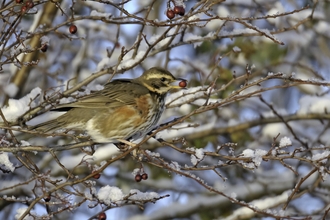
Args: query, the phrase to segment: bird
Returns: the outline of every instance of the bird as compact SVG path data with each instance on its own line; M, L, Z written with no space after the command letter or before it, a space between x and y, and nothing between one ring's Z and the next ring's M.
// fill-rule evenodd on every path
M71 130L86 131L92 140L97 143L120 143L120 140L135 140L145 136L155 128L165 108L165 98L167 93L173 89L183 89L182 84L176 85L175 81L187 82L183 79L174 77L168 70L158 67L154 67L145 71L140 77L132 79L117 79L105 84L103 89L77 99L75 102L60 105L50 111L62 111L67 112L62 115L52 120L33 126L36 131L47 133L61 129Z

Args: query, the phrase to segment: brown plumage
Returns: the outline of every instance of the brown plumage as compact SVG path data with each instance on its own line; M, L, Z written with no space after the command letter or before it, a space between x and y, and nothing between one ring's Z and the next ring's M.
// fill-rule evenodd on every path
M35 126L32 128L46 133L52 131L60 129L85 130L91 137L95 141L99 143L111 142L115 143L120 139L134 139L142 137L152 130L157 124L164 109L164 100L167 92L174 88L181 88L179 85L170 85L177 80L170 72L162 68L154 67L144 72L140 77L133 79L120 79L110 82L105 85L103 90L97 91L79 99L75 102L67 104L60 105L52 111L67 111L66 113L53 120Z

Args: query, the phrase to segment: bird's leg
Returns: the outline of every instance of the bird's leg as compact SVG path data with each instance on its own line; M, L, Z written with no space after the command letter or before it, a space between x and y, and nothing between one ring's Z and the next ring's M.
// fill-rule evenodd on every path
M120 147L117 146L119 145L115 145L122 151L125 151L131 148L133 148L137 146L137 144L131 142L127 140L121 139L116 139L121 142L119 144ZM139 149L137 148L135 148L131 153L132 156L137 157L138 155L138 153ZM124 144L124 148L119 148L122 147L123 147Z
M129 146L134 147L137 145L129 141L122 139L118 139L116 140L120 141L120 143L125 144Z
M122 139L116 139L120 142L118 143L114 143L114 144L119 150L124 152L127 151L130 147L134 147L137 145L129 141Z
M113 143L120 151L124 152L128 150L128 146L125 144L120 142L118 143Z

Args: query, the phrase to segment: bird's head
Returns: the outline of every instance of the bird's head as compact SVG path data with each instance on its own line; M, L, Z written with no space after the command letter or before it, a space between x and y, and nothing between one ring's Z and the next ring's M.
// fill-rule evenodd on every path
M162 68L156 67L154 67L144 72L137 80L151 91L160 94L164 94L168 92L169 90L174 89L181 89L184 87L179 86L177 81L184 81L186 80L180 78L176 78L167 70ZM173 83L177 82L176 84Z

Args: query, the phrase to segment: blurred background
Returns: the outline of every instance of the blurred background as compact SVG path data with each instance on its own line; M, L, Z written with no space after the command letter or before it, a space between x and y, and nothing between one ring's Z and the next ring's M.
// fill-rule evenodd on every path
M0 186L0 219L64 219L314 219L330 219L329 144L329 122L330 98L328 93L330 64L330 1L214 0L187 1L177 0L159 1L155 0L107 1L59 1L3 0L0 4L0 101L1 105L0 148L1 181ZM75 134L58 133L52 137L26 130L24 124L38 117L50 118L45 112L58 104L72 101L102 87L108 81L118 78L135 78L154 65L166 68L174 75L188 80L187 89L172 92L167 98L167 108L160 123L170 123L159 128L156 137L165 140L162 144L152 138L140 146L137 156L120 151L112 144L75 146L80 142ZM107 186L120 191L120 199L106 190L109 201L103 199L99 190ZM147 174L147 178L137 183L136 176ZM100 170L100 175L90 175ZM76 147L66 147L71 143Z

